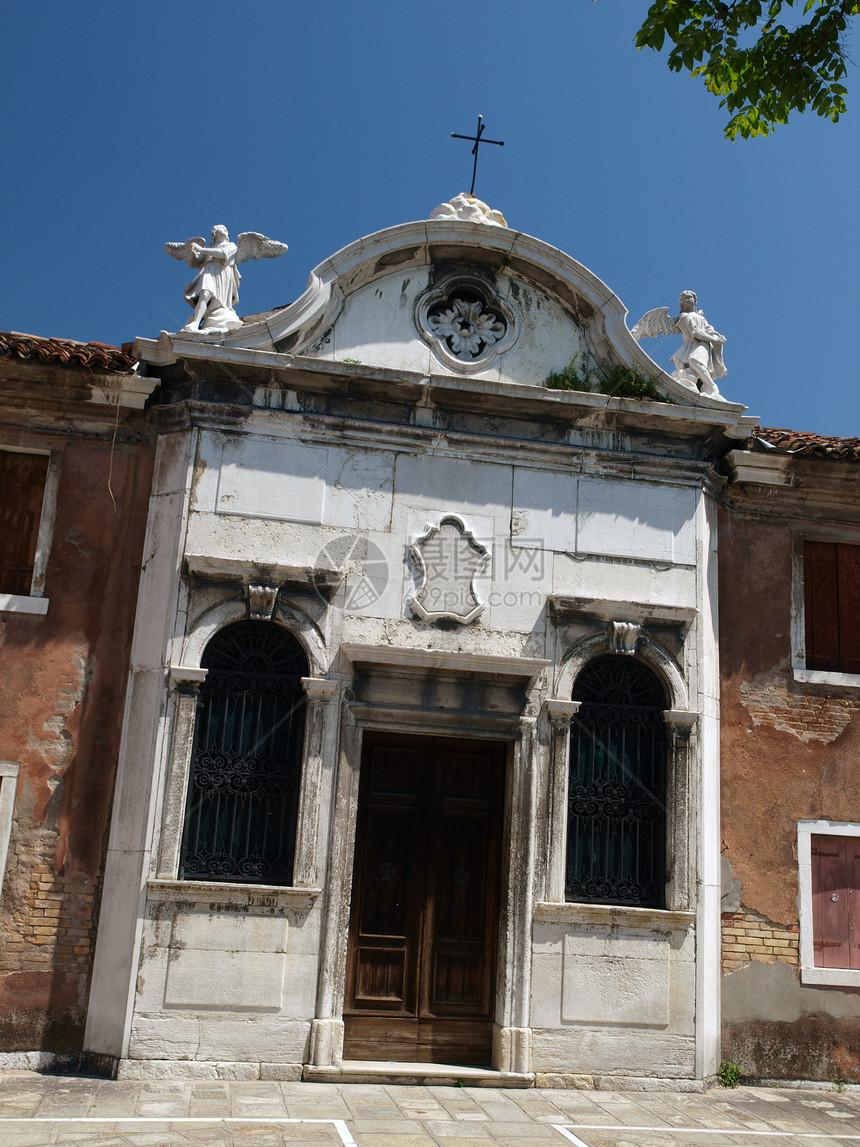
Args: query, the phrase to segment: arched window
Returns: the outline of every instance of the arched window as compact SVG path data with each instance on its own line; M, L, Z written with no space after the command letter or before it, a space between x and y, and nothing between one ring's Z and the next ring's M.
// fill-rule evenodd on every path
M662 713L667 707L664 689L655 674L643 664L625 655L606 655L587 664L575 682L572 699L582 704L571 726L565 899L663 908L665 901L666 794L666 745Z
M294 637L278 625L260 621L243 621L221 630L207 645L201 663L209 672L201 688L192 757L180 872L183 879L288 885L292 884L305 712L305 699L300 678L309 674L306 656Z

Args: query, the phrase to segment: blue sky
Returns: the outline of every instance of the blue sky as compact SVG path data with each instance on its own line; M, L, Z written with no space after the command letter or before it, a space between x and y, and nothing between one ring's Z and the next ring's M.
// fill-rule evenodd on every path
M729 143L721 137L726 115L698 81L668 71L664 55L636 51L632 39L648 0L550 0L532 5L499 0L493 5L336 0L310 5L281 0L140 2L42 0L7 7L0 57L6 169L1 185L6 271L0 329L117 343L179 327L190 314L181 296L187 269L163 253L163 242L208 233L214 223L261 232L290 244L287 257L246 266L239 313L263 310L298 298L314 265L354 239L393 224L426 217L436 205L470 186L469 144L450 139L450 132L472 133L479 111L504 148L483 148L475 191L517 228L563 249L603 279L628 306L630 326L652 306L676 307L679 290L693 288L709 321L728 338L723 393L772 425L843 435L860 435L860 364L851 344L860 316L860 250L857 201L860 182L860 86L854 66L848 77L850 112L835 126L807 114L765 139ZM643 345L665 367L677 340Z

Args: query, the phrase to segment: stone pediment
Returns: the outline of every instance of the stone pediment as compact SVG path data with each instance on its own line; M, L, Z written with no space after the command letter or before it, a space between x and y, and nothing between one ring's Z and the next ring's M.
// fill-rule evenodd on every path
M726 409L724 401L690 393L653 362L633 337L626 323L627 312L619 297L585 267L551 245L505 227L436 219L399 225L355 241L314 268L303 296L288 306L245 319L240 329L216 335L184 336L199 345L272 352L329 362L403 371L428 377L456 377L543 388L550 373L562 371L573 359L583 375L597 363L601 368L638 367L668 396L686 406ZM175 355L181 355L180 335L170 336Z

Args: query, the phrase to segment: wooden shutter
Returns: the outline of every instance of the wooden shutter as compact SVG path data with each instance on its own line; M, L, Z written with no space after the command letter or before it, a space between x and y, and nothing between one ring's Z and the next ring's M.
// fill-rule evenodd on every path
M806 668L860 674L860 546L840 543L806 541L804 545L804 583Z
M860 970L860 837L850 837L846 839L849 916L849 948L850 952L849 967Z
M30 594L49 456L29 454L0 450L0 592L19 595Z
M815 966L829 968L850 968L851 955L849 942L852 902L857 897L852 895L848 880L848 861L850 856L853 876L860 874L857 848L848 849L849 844L860 844L860 839L828 835L813 835L811 839L814 960Z
M815 670L838 670L839 657L838 606L838 590L835 543L806 541L804 545L804 591L806 642L806 667Z
M842 672L860 674L860 545L837 544L837 570L839 617L840 661Z

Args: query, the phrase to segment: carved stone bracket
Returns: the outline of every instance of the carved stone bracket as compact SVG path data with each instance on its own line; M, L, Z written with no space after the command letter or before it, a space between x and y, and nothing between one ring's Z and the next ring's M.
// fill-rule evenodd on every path
M196 696L200 687L208 675L208 669L204 668L170 665L168 671L168 679L170 687L178 694L186 696Z
M255 620L270 621L274 613L279 591L279 586L255 584L247 584L248 614L251 619Z
M684 710L673 709L664 711L663 716L666 727L675 737L684 740L688 739L698 720L698 712Z
M303 677L301 683L310 704L328 704L336 697L340 687L340 681L325 678Z
M544 709L553 726L567 726L581 707L582 702L566 700L555 698L547 698L544 702Z
M641 626L636 623L625 621L611 621L609 626L612 653L634 655L641 630Z

